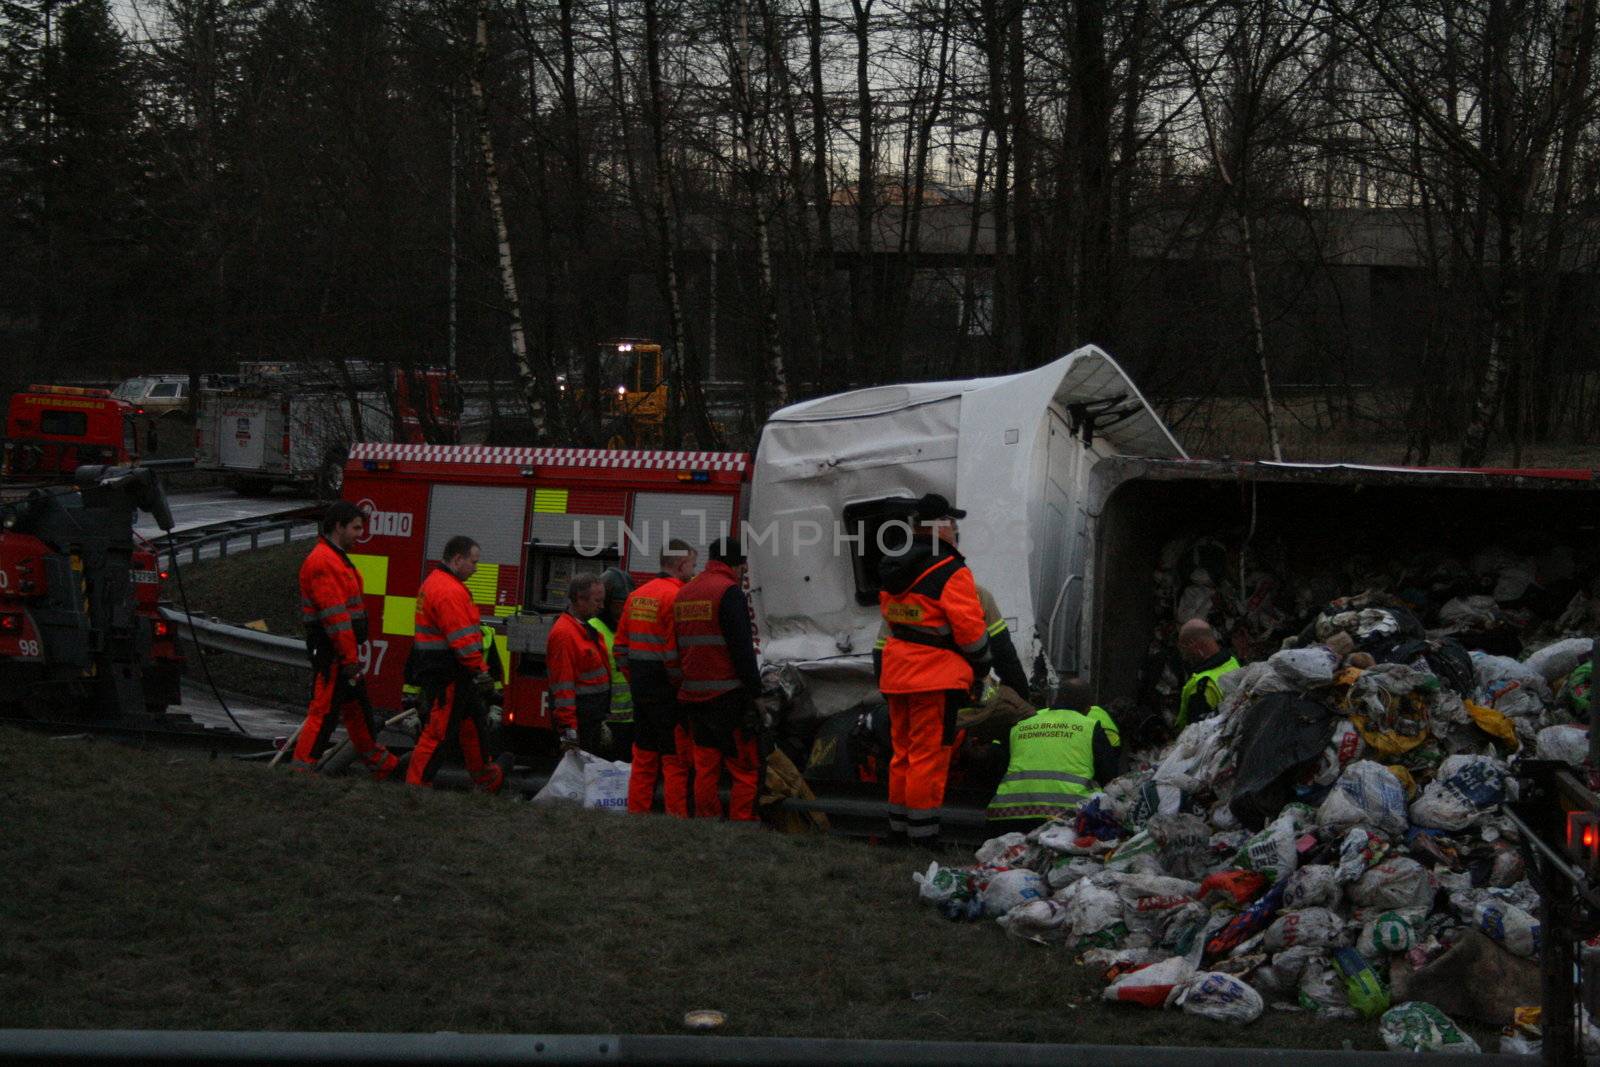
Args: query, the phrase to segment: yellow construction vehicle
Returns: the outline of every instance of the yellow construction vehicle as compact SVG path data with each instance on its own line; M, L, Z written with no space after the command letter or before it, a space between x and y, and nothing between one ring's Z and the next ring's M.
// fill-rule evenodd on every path
M607 448L647 448L661 446L670 401L661 345L645 339L619 338L601 344L600 365L603 393L600 399L603 438ZM579 411L585 406L581 395L576 398Z

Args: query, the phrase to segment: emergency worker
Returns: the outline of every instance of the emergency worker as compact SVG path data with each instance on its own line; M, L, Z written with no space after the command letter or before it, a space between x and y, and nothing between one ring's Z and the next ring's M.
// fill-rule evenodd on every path
M635 726L628 803L629 813L644 814L652 809L657 781L661 783L667 815L689 818L693 742L677 696L681 673L672 620L674 602L684 583L694 576L699 554L683 540L670 540L661 556L662 571L628 596L615 645L619 663L625 671L634 697Z
M1238 659L1222 648L1209 621L1196 618L1185 622L1179 630L1178 652L1191 672L1180 693L1178 713L1173 727L1179 733L1189 724L1209 717L1215 713L1221 701L1220 676L1241 668Z
M493 763L485 758L487 704L495 689L485 658L481 614L464 582L474 574L481 554L478 544L467 536L454 536L445 543L442 562L431 571L418 591L414 614L415 628L412 655L423 726L407 772L407 783L430 786L440 763L441 748L453 738L458 744L468 771L477 787L494 794L502 788L511 759L508 753Z
M1093 703L1093 696L1087 684L1074 678L1058 687L1055 702L1011 727L1007 769L986 811L993 832L1027 831L1056 817L1073 815L1102 785L1118 776L1120 761L1120 735L1110 713Z
M587 622L600 635L604 643L610 683L610 707L603 731L608 758L631 753L635 714L630 684L621 668L615 649L615 640L625 602L632 590L632 582L627 573L618 568L609 568L600 574L606 597L599 613Z
M1019 697L1026 700L1029 692L1028 680L1010 635L1008 625L995 597L983 585L975 585L982 610L989 642L992 669L1000 684L1007 686ZM881 679L882 669L882 654L890 635L888 622L881 622L873 653L874 677Z
M891 632L883 649L879 686L888 701L893 751L889 772L889 826L891 838L925 846L938 844L939 823L959 708L974 699L972 689L990 668L988 626L972 575L957 547L956 520L966 516L939 494L927 494L916 503L909 545L901 553L885 555L878 566L880 611Z
M747 601L741 587L745 558L738 539L723 537L711 546L706 570L682 586L673 603L673 635L682 672L679 699L687 713L693 742L695 817L716 819L723 814L718 788L724 767L732 779L729 818L736 821L756 821L760 766L756 699L762 692Z
M610 712L610 672L603 637L587 623L601 611L605 598L604 582L597 573L585 573L572 577L568 588L569 606L552 626L546 642L547 688L563 752L579 749L599 756L603 747L603 729Z
M499 631L488 622L484 622L481 628L484 655L486 667L493 681L493 691L496 703L500 702L508 676L507 658L500 654L497 640ZM406 661L401 693L405 707L417 707L421 687L416 682L415 651L413 646L413 653Z
M361 576L347 554L363 535L365 516L354 504L343 500L332 503L322 515L319 539L302 564L298 577L302 621L313 670L312 697L293 752L293 767L306 771L313 770L336 725L341 721L359 758L377 780L388 778L400 767L400 761L374 739L359 648L368 638Z

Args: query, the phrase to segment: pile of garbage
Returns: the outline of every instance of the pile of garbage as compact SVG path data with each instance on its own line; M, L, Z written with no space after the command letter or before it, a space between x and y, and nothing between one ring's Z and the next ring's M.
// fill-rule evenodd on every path
M1215 716L1191 725L1148 765L1109 782L1073 818L989 840L969 867L931 866L915 875L921 898L955 920L995 919L1012 936L1067 949L1106 978L1105 999L1244 1024L1271 1010L1377 1020L1391 1049L1476 1050L1452 1017L1506 1027L1508 1050L1535 1046L1524 1009L1540 1003L1538 894L1528 879L1528 853L1501 804L1515 798L1514 761L1532 755L1583 764L1588 730L1574 722L1573 677L1590 662L1589 639L1560 640L1520 660L1467 649L1450 636L1429 636L1400 602L1379 593L1332 601L1274 654L1222 677L1223 700Z
M1405 554L1388 545L1343 544L1338 552L1292 551L1281 541L1259 537L1249 544L1207 536L1179 536L1164 544L1153 578L1157 621L1146 660L1143 696L1146 702L1172 709L1187 673L1176 651L1177 629L1190 618L1207 619L1241 660L1260 660L1289 642L1310 643L1300 625L1341 592L1361 588L1392 606L1391 616L1351 631L1358 642L1370 642L1376 628L1386 625L1401 629L1416 639L1457 639L1467 648L1518 658L1543 646L1600 629L1600 562L1592 550L1551 543L1519 549L1492 544L1456 555L1437 549ZM1574 683L1586 708L1588 669ZM1351 534L1342 530L1331 534L1347 542Z

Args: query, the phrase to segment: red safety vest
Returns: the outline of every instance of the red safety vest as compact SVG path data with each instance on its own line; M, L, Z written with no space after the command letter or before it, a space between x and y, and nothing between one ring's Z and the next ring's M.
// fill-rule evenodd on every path
M614 644L614 655L638 693L642 693L646 699L670 699L680 679L680 673L673 624L673 605L684 584L679 578L663 575L649 581L630 593L624 605Z
M483 651L481 612L464 583L442 565L437 565L422 583L415 602L413 652L419 679L443 683L458 675L458 669L469 675L486 669Z
M720 624L720 611L723 597L740 582L734 568L713 560L701 574L682 586L673 604L673 629L682 676L678 697L683 702L702 703L738 689L741 685Z

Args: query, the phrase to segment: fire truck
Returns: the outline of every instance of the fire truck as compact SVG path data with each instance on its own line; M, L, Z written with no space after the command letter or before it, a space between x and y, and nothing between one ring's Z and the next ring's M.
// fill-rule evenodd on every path
M0 473L8 483L43 483L69 479L80 465L127 465L138 460L137 434L134 419L137 408L104 389L32 384L9 399L3 450L0 454Z
M343 482L343 498L357 504L368 516L365 538L349 555L362 574L372 637L362 651L374 705L391 710L401 708L404 665L412 645L416 591L451 536L464 534L479 542L483 559L468 585L485 621L497 629L496 643L511 673L504 696L504 721L511 737L534 730L549 733L552 719L544 696L545 641L550 627L566 607L568 582L577 573L621 566L639 584L659 572L661 551L670 538L701 546L739 528L748 491L748 456L738 453L357 443L352 449Z
M195 469L220 472L232 488L244 495L261 495L279 484L290 484L324 499L337 499L351 442L357 439L402 441L455 440L460 434L461 393L454 373L434 368L407 370L358 361L346 361L343 375L326 365L283 361L242 363L236 386L202 390L195 429Z
M157 477L145 468L78 466L72 483L0 494L0 710L38 717L64 713L98 718L122 718L160 712L180 701L181 656L171 629L158 610L165 578L155 550L132 532L136 510L147 510L165 530L173 520Z

